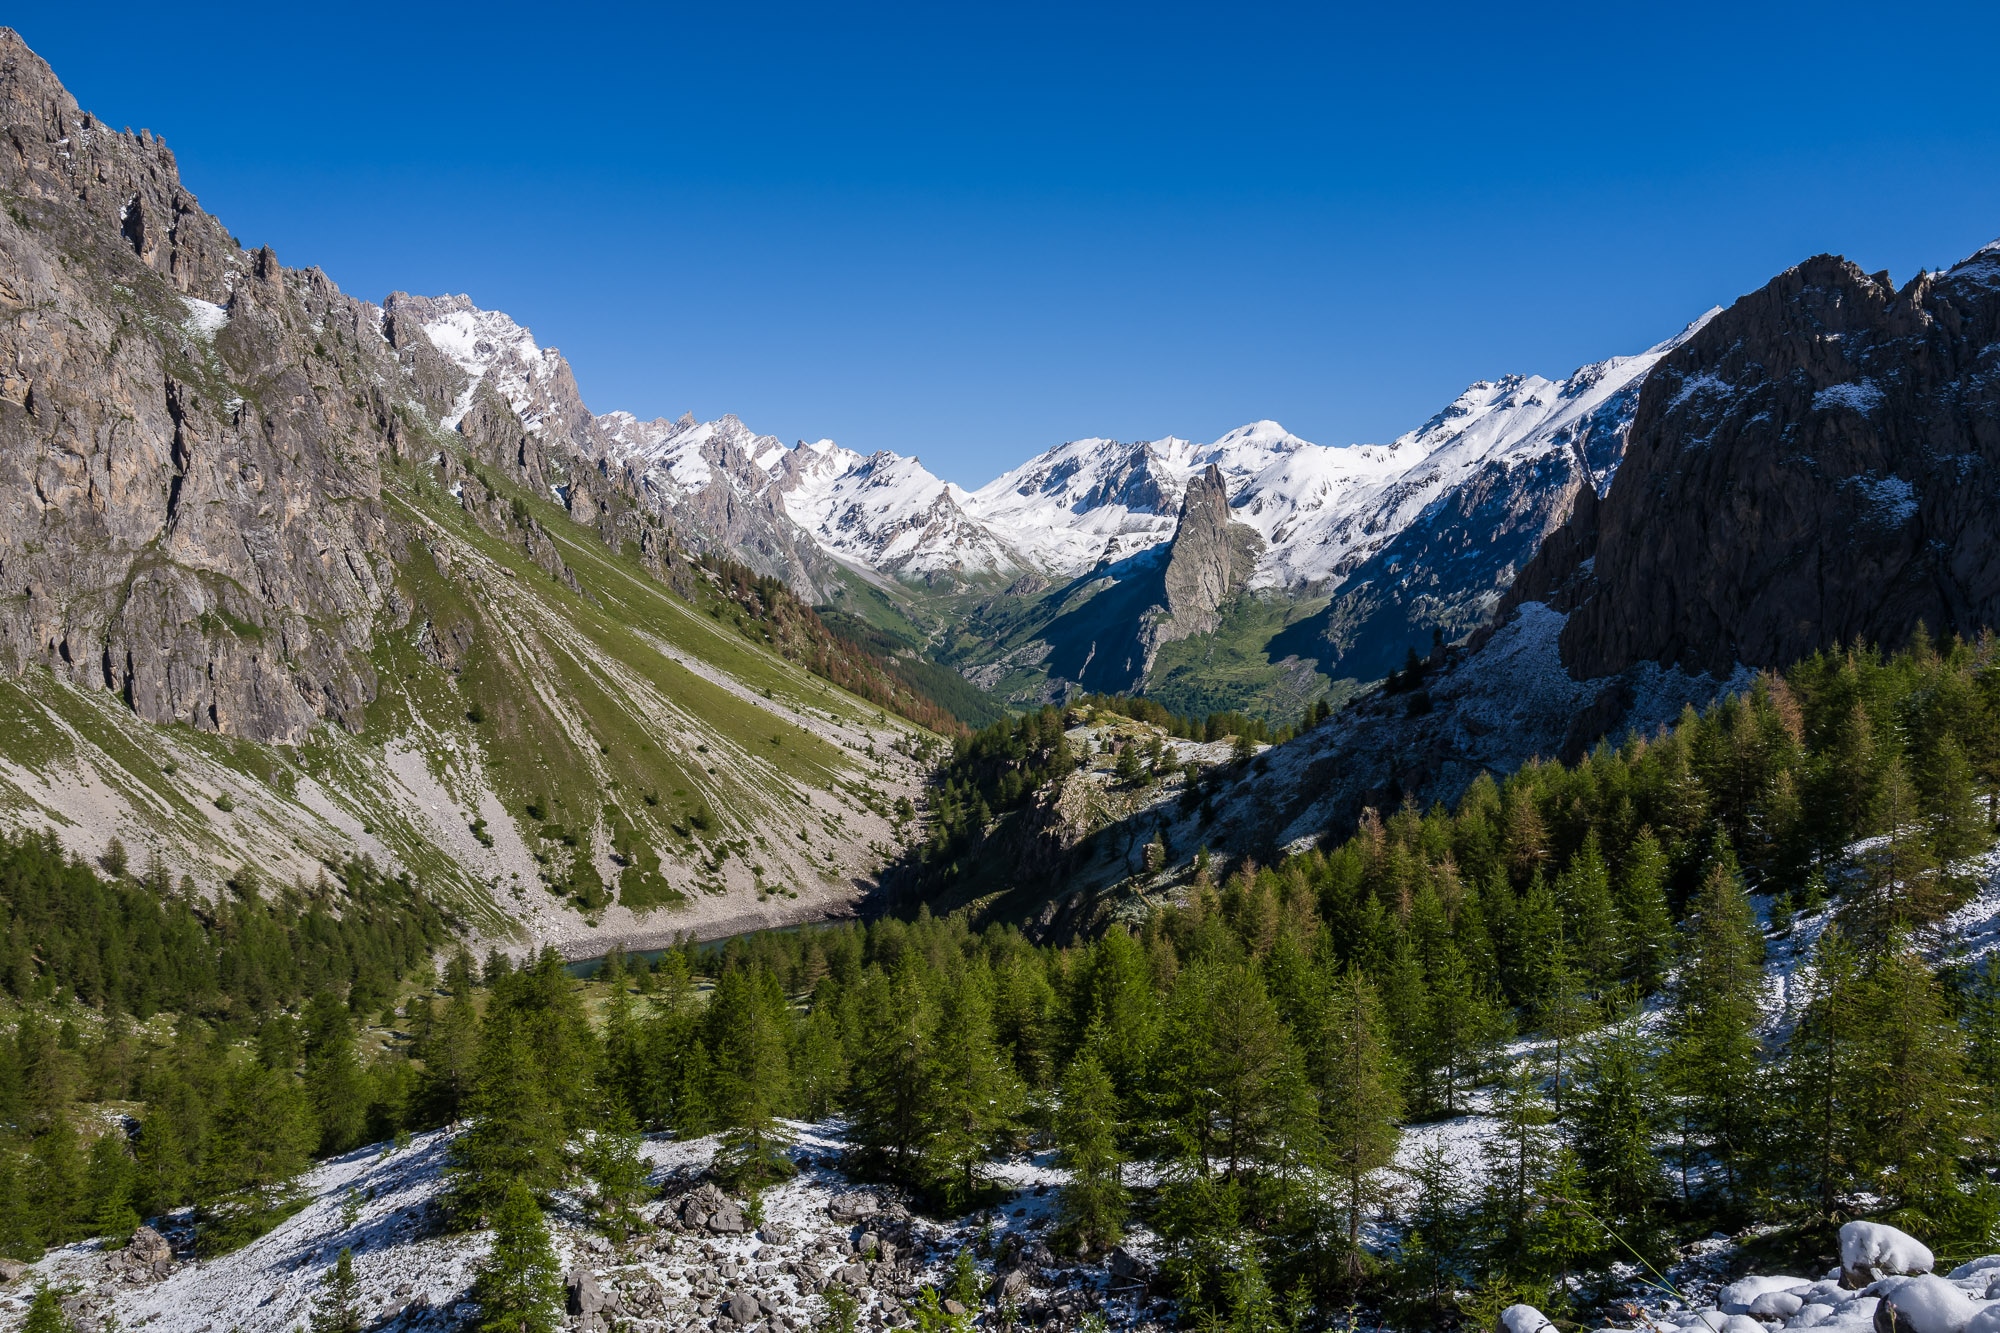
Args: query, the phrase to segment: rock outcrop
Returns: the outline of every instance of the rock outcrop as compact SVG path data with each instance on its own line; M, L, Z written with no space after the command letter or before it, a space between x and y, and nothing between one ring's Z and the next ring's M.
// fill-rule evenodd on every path
M1151 626L1149 647L1215 631L1222 611L1247 580L1264 548L1262 537L1252 528L1232 521L1227 486L1220 469L1212 463L1188 484L1162 578L1164 612Z
M402 379L372 308L345 296L319 271L284 269L269 250L243 251L181 185L172 152L150 132L118 132L80 110L49 69L10 29L0 31L0 184L8 202L0 226L0 494L0 672L42 664L77 684L119 691L142 718L288 741L322 718L356 725L376 686L366 652L393 575L376 465L397 408L382 386Z
M1661 362L1643 386L1623 465L1601 504L1580 506L1518 580L1509 603L1543 599L1572 612L1561 639L1563 661L1576 678L1606 675L1648 660L1721 675L1739 664L1775 667L1854 640L1899 647L1917 627L1971 634L2000 622L2000 558L1994 516L2000 492L2000 242L1943 273L1922 273L1899 289L1843 259L1823 255L1788 270L1717 317Z
M554 495L613 546L652 537L634 484L613 468L566 365L553 350L479 378L426 334L439 303L397 294L385 310L343 294L319 269L285 269L269 250L245 251L181 184L172 152L151 132L115 131L79 108L46 64L9 29L0 35L0 367L0 676L43 665L75 685L117 692L139 717L270 741L294 741L323 720L358 728L378 686L370 655L379 633L407 616L395 593L397 563L409 546L383 503L384 468L402 460L435 466L487 529L517 537L552 577L575 586L544 535L511 515L440 441L455 427L475 465Z

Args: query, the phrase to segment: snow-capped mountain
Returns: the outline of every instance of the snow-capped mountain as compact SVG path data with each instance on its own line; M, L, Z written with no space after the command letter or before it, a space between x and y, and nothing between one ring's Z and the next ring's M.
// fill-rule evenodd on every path
M1411 626L1460 632L1484 613L1585 483L1602 495L1618 464L1640 384L1649 370L1709 317L1650 350L1585 366L1562 381L1518 375L1474 384L1429 421L1387 444L1330 447L1303 440L1272 421L1255 421L1206 444L1175 437L1137 442L1090 438L1064 442L972 492L934 476L917 459L883 451L866 455L826 440L788 446L733 417L642 421L624 411L592 416L581 406L567 362L502 313L480 310L464 297L401 298L439 349L471 379L455 410L462 417L484 381L535 431L556 430L637 479L658 510L702 542L817 594L832 588L841 565L875 579L936 581L1031 574L1060 582L1109 568L1172 538L1187 484L1213 465L1225 480L1233 519L1255 530L1265 544L1247 586L1347 598L1323 630L1296 626L1299 654L1331 663L1353 648L1354 625L1390 613L1398 654Z

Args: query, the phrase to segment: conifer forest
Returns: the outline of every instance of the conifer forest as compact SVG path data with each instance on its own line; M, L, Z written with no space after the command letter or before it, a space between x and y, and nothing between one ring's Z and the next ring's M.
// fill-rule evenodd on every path
M1483 1327L1517 1301L1587 1325L1641 1271L1663 1271L1688 1241L1728 1232L1781 1266L1820 1263L1843 1222L1865 1215L1925 1236L1942 1257L1982 1254L2000 1242L2000 954L1966 962L1938 951L1938 928L1982 885L2000 785L2000 662L1993 643L1918 641L1905 652L1819 654L1661 732L1474 783L1453 808L1373 810L1345 841L1200 878L1194 891L1063 948L1032 944L1018 929L923 911L606 960L585 978L556 956L470 955L419 885L360 864L273 892L246 866L224 901L193 897L146 865L81 863L32 836L0 848L7 935L0 970L12 1023L0 1064L0 1250L17 1260L174 1214L190 1219L200 1255L228 1253L284 1221L314 1160L455 1126L437 1226L496 1231L477 1293L485 1328L546 1328L561 1297L542 1212L566 1190L613 1236L646 1226L645 1136L721 1136L715 1179L749 1200L796 1170L788 1148L801 1121L844 1125L843 1169L949 1217L991 1204L990 1166L1002 1153L1044 1148L1063 1171L1053 1245L1067 1255L1104 1255L1139 1227L1159 1239L1159 1285L1185 1327L1248 1329L1346 1327L1363 1310L1398 1327ZM951 799L1013 800L1066 760L1060 724L1030 721L960 741ZM1477 1108L1497 1126L1470 1158L1442 1132ZM327 1278L328 1327L346 1318L337 1271Z

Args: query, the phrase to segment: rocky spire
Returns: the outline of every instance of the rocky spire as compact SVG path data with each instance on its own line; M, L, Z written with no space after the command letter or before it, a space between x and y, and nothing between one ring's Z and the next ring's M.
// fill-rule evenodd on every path
M1214 631L1220 621L1221 611L1248 578L1264 545L1262 539L1252 528L1232 521L1226 483L1219 468L1213 462L1186 487L1179 519L1163 575L1164 613L1153 620L1148 638L1147 667L1159 645Z

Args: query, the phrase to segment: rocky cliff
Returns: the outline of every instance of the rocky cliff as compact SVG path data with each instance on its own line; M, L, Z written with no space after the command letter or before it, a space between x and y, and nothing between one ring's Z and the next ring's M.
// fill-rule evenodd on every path
M1900 289L1842 259L1822 255L1788 270L1722 313L1660 363L1640 394L1624 463L1601 504L1581 506L1524 572L1509 601L1544 600L1572 613L1560 639L1563 661L1576 678L1603 676L1649 660L1722 675L1736 665L1780 666L1819 649L1855 642L1900 646L1917 626L1969 634L2000 622L2000 556L1996 556L1995 500L2000 497L2000 242L1944 272L1919 274Z
M327 276L242 247L193 198L159 137L114 130L81 109L15 33L0 29L0 830L51 832L80 856L105 856L114 837L139 865L205 898L246 863L272 883L303 882L360 855L416 879L466 926L591 952L618 938L739 929L838 910L854 898L895 837L890 802L916 793L924 739L883 711L901 696L878 689L868 702L830 687L826 675L865 689L883 665L776 611L750 578L698 567L638 475L614 459L562 356L462 298L388 297L380 308L342 293Z
M120 692L142 718L288 740L322 717L353 723L376 688L365 650L392 577L375 460L394 435L397 405L382 387L401 379L372 309L343 295L319 271L284 270L269 251L245 252L181 185L172 152L153 134L116 131L82 111L14 32L0 32L0 366L0 668L12 675L40 663L73 682Z
M1246 525L1233 522L1227 485L1218 467L1211 462L1204 472L1188 483L1162 577L1163 608L1148 625L1149 655L1161 644L1215 631L1225 604L1239 592L1251 573L1265 545L1259 533Z

